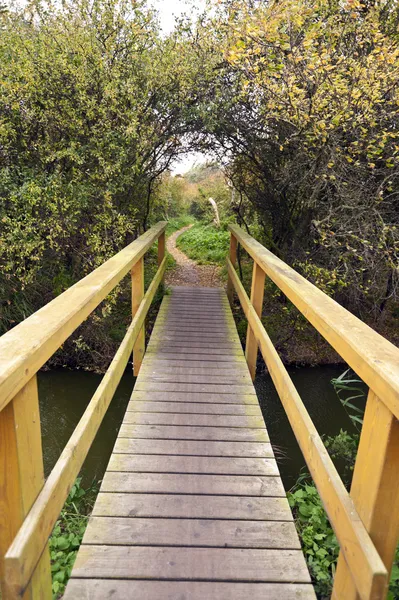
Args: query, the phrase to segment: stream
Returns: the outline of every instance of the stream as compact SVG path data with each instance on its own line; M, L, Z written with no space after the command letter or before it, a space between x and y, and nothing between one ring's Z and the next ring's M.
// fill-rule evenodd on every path
M65 446L96 388L101 380L101 376L82 371L59 370L38 373L45 473L48 474ZM303 367L299 368L291 367L288 370L320 434L333 435L339 433L341 428L352 432L352 425L331 384L331 379L339 375L345 370L343 365L335 366ZM289 489L293 486L305 464L289 423L269 375L263 374L256 377L255 385L285 487ZM134 379L129 367L123 377L82 469L83 485L88 486L93 482L101 479L106 468L132 390Z

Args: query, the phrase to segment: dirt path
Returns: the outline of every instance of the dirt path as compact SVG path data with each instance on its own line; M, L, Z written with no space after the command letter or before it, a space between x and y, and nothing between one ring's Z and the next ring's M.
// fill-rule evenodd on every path
M223 287L220 277L220 267L212 265L199 265L194 261L190 259L176 247L176 240L180 235L192 227L192 224L175 232L168 238L166 243L167 249L176 261L176 265L174 269L166 273L165 280L166 285L171 286Z

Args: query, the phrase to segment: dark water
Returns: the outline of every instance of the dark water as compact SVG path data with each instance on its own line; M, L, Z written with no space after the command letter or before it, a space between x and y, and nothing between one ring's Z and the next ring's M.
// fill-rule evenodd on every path
M82 371L54 370L38 374L44 461L45 472L47 476L65 446L91 398L101 380L101 376ZM130 369L124 375L101 425L94 442L88 454L82 470L83 484L88 487L92 482L101 479L106 468L134 384L134 379Z
M101 380L101 376L85 372L61 370L39 373L39 390L42 426L44 460L46 475L51 470L83 413L90 399ZM337 434L341 428L352 431L351 422L335 393L330 381L343 372L344 366L325 366L310 368L289 368L289 372L320 434ZM269 375L259 375L255 381L255 385L286 489L291 488L305 464L289 423ZM100 480L106 468L134 383L130 368L125 374L110 406L82 469L83 485L90 485L93 480Z
M296 368L292 367L287 370L307 409L319 434L334 435L339 433L341 429L351 432L355 431L348 415L337 396L331 383L332 379L342 374L345 369L344 365L331 366L305 367ZM259 375L255 381L255 386L268 430L270 439L273 445L285 488L290 489L295 483L301 471L305 466L305 462L282 405L269 375Z

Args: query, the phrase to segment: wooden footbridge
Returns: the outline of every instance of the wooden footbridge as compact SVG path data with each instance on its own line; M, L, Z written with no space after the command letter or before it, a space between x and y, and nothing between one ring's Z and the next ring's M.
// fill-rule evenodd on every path
M390 571L399 535L399 350L313 286L236 226L231 226L228 290L174 287L164 298L145 353L144 320L165 272L165 223L159 223L107 262L0 339L0 543L2 600L22 598L35 600L52 598L48 539L132 354L137 380L65 594L64 599L217 600L310 600L315 596L252 382L260 348L340 544L341 551L334 583L334 600L381 600L386 598ZM267 274L370 387L361 439L350 495L346 490L260 319ZM129 271L132 279L132 322L108 370L49 477L44 481L36 372ZM255 259L250 299L234 270L238 242ZM235 290L249 322L244 357L229 305ZM144 290L144 253L158 240L158 270L148 289Z

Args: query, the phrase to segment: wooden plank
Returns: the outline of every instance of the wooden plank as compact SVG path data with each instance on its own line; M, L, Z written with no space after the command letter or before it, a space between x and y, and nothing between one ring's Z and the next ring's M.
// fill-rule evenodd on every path
M312 284L265 248L240 228L234 225L229 225L230 230L252 257L289 299L332 346L348 364L388 407L395 416L399 419L399 375L397 367L399 363L399 349Z
M105 472L101 491L113 492L183 494L195 494L234 496L277 496L276 490L282 490L282 484L279 477L215 475L167 474Z
M149 343L152 349L158 348L167 344L168 349L179 348L189 343L191 349L203 348L208 350L210 349L214 350L219 349L235 351L241 351L241 343L227 340L211 340L213 341L191 339L184 336L182 339L164 340L159 340L154 336Z
M82 544L156 546L250 548L270 548L301 549L295 527L293 522L233 520L194 519L134 518L107 517L91 517Z
M217 474L246 475L275 476L279 476L277 465L274 458L253 458L231 457L176 456L172 455L167 456L163 455L150 456L123 454L118 454L114 452L111 457L107 469L108 472L120 472L179 473L216 475Z
M265 282L265 274L262 268L254 261L251 289L251 303L257 315L261 317L263 305ZM246 340L245 355L250 373L253 380L255 379L258 350L258 341L250 325L248 323Z
M391 570L399 536L399 422L385 405L371 390L368 396L358 452L356 460L350 494L355 504L357 510L389 574ZM339 557L332 598L337 599L358 600L357 590L343 554Z
M234 358L243 356L241 348L233 351L225 348L208 347L202 348L197 347L193 348L189 345L185 344L177 347L169 347L164 345L152 346L147 346L147 355L151 354L151 355L159 357L167 355L183 355L188 357L189 360L189 355L194 355L196 360L201 355L209 356L210 355L217 357L217 360L223 360L220 356L225 356L227 360L231 360L233 356Z
M233 375L229 373L223 374L197 373L193 370L188 369L177 374L174 369L170 369L170 372L160 371L150 368L140 377L140 386L145 382L185 383L204 384L211 384L224 385L228 384L241 385L249 385L250 377L246 371L237 372Z
M353 577L359 594L362 599L377 598L384 596L388 582L387 571L373 544L352 500L349 495L292 381L250 301L240 281L231 264L227 265L244 311L259 343L260 348L275 386L319 493Z
M44 477L38 392L36 374L0 413L0 560L1 597L5 600L18 594L25 600L35 598L52 599L51 584L50 557L46 544L42 546L43 555L34 573L28 589L23 593L15 580L9 576L3 559L44 483Z
M163 371L172 367L178 367L186 369L192 368L195 369L207 369L208 372L212 372L216 370L224 372L228 371L231 372L244 370L248 374L247 364L242 360L238 361L233 358L228 360L220 361L215 357L206 358L203 356L199 359L195 359L191 360L191 355L187 360L182 358L168 358L169 355L167 355L156 359L154 354L147 362L146 360L145 369L158 369Z
M193 441L187 440L148 440L144 439L136 440L125 438L118 438L114 448L114 452L119 454L123 453L141 455L139 454L172 455L209 456L231 456L272 458L274 456L270 443L234 442Z
M155 391L135 390L132 396L132 401L141 400L149 400L153 402L164 401L182 402L211 403L220 403L251 405L259 406L257 396L253 394L245 394L239 393L231 395L225 394L218 394L214 392L189 392L163 391L161 390Z
M245 359L243 354L233 353L235 354L215 352L210 348L209 351L203 350L197 352L195 351L187 352L182 356L183 353L179 350L177 353L165 351L164 349L160 349L157 353L149 351L147 347L147 359L153 361L176 360L181 361L184 357L186 362L194 361L209 362L207 363L218 362L222 362L228 364L246 364Z
M132 317L134 318L144 297L144 259L142 256L138 262L132 267L131 274L132 298ZM133 347L133 370L134 376L138 376L144 355L145 351L145 324L143 321L143 325L138 334Z
M260 497L207 495L204 503L204 496L192 494L188 495L156 493L117 493L100 492L93 511L93 516L113 516L137 518L141 517L159 519L157 518L213 519L264 521L279 521L292 522L292 516L282 488L279 497Z
M74 567L74 576L82 578L99 577L103 578L148 579L168 580L173 579L228 581L291 582L305 583L311 580L301 551L295 550L234 549L230 548L217 549L211 548L178 548L81 545Z
M200 403L180 402L150 402L135 400L128 403L127 411L147 413L151 412L164 413L206 414L221 415L241 415L254 416L262 418L262 414L259 406L254 404L253 405L233 404Z
M119 435L121 437L139 439L147 438L150 439L174 439L229 441L267 442L269 439L265 429L247 428L208 427L151 425L136 425L122 424Z
M125 600L129 598L136 598L142 600L220 600L224 599L235 600L275 600L279 598L286 600L315 600L313 588L310 584L240 583L209 582L124 580L88 579L72 579L68 585L64 600L113 600Z
M154 226L143 235L91 273L34 314L2 336L0 343L0 411L45 363L69 336L100 303L132 267L145 253L166 228L166 221Z
M144 413L127 411L123 423L124 424L155 425L171 425L201 427L219 427L228 428L232 427L243 428L254 428L264 430L264 422L262 416L232 415L204 415L173 413Z
M225 394L231 396L238 394L247 395L256 395L254 388L250 385L224 384L188 383L174 383L142 381L138 379L135 385L135 390L145 391L149 392L162 391L182 392L189 394L193 392L214 393L221 395Z

